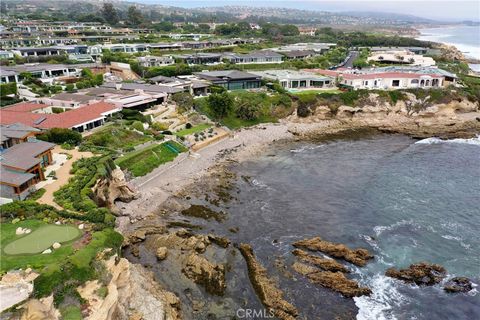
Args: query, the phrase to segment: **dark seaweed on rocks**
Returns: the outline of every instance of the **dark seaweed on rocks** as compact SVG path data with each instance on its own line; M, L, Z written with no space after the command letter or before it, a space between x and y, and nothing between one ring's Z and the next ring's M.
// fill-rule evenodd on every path
M412 264L407 268L398 270L394 268L390 268L385 272L386 276L402 280L408 283L414 283L418 285L425 285L430 286L439 283L446 275L446 269L441 266L437 264L431 264L427 262L419 262L421 263Z
M226 214L222 211L218 212L211 209L205 206L201 205L191 205L189 208L182 211L182 215L188 216L205 219L205 220L209 220L213 219L217 221L218 222L222 222L225 218Z

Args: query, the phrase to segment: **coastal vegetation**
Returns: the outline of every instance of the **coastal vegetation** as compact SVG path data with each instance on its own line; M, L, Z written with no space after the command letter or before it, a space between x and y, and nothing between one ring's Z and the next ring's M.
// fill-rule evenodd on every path
M240 128L268 122L276 122L281 118L285 117L293 111L292 104L292 100L287 94L275 93L256 93L242 91L229 93L225 92L212 94L207 98L195 99L195 108L202 113L212 118L217 120L222 124L232 129Z
M153 145L138 151L134 151L114 161L121 169L129 171L135 177L143 176L155 169L160 165L175 159L179 153L185 152L187 149L182 145L173 141L168 141L158 145Z

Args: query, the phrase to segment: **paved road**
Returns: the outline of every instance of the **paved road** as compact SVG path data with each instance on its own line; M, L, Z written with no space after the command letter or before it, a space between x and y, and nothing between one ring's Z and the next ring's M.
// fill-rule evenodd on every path
M348 60L346 61L342 67L347 68L353 68L353 62L356 60L360 53L357 51L350 51L350 56Z

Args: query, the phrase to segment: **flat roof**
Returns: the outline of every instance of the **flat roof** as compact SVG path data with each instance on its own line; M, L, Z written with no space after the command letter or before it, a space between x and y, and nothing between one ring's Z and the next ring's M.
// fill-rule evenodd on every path
M50 99L64 101L73 101L81 103L86 103L95 99L92 96L74 93L60 93L50 97Z
M327 76L317 75L311 72L291 70L266 70L264 71L258 71L256 72L252 71L252 73L256 74L262 77L267 78L278 80L286 80L284 79L293 80L302 80L307 79L317 81L328 81L333 79Z

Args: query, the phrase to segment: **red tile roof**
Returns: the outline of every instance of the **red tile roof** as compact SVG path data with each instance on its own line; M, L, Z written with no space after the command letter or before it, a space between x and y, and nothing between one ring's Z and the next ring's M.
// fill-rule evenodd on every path
M95 120L102 117L104 113L109 113L117 109L118 109L114 104L105 102L100 102L85 106L58 114L46 114L40 113L22 112L0 109L0 124L10 124L19 122L36 128L46 129L53 128L71 128L87 122Z
M14 111L19 112L27 112L47 107L49 107L48 105L31 102L21 102L16 104L15 104L4 107L2 110Z

